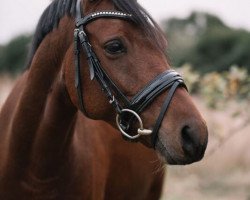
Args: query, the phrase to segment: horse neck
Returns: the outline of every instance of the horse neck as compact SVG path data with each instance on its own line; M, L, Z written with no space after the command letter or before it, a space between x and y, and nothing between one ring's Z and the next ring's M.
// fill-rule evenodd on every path
M59 169L53 166L59 166L67 153L73 133L73 127L75 122L77 110L72 104L67 95L61 70L64 57L72 42L72 35L65 30L74 30L68 18L64 18L60 23L59 28L48 35L40 45L34 57L27 76L25 85L23 90L15 112L10 131L11 135L11 145L8 157L10 160L11 166L8 167L12 174L19 173L20 177L25 172L41 179L45 179L54 176L58 173Z

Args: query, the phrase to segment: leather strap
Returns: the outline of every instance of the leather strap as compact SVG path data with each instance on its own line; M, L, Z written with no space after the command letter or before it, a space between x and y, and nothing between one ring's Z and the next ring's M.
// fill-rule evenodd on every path
M176 71L172 70L167 70L158 76L151 82L133 98L132 101L130 109L131 109L137 112L138 113L142 112L154 99L164 91L170 87L177 81L184 83L183 79L182 78Z
M175 82L171 88L165 101L163 105L160 113L157 120L153 130L153 132L151 136L151 142L154 148L155 148L156 143L158 135L159 130L161 126L162 122L167 111L167 109L168 109L172 99L177 88L180 84L180 82L178 81L176 82Z
M80 50L81 48L79 46L79 37L78 39L79 30L76 29L74 32L74 42L75 60L75 86L77 90L78 100L79 100L79 104L81 111L85 113L87 116L87 113L84 107L83 102L82 86L81 75L81 71L80 64L81 66L80 59Z

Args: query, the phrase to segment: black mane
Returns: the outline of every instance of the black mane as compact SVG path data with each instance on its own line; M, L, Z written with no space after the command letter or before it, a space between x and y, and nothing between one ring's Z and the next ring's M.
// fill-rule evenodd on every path
M77 0L53 0L53 1L45 10L40 18L33 37L32 45L29 52L28 59L28 63L27 67L30 67L33 58L37 50L41 43L48 33L50 33L53 29L57 27L61 18L66 15L73 16L75 16L76 10L76 4Z
M32 44L29 55L28 60L28 67L30 66L33 58L39 46L48 33L50 33L53 29L57 28L60 20L66 15L70 16L75 17L76 13L76 8L77 0L54 0L45 10L40 18L34 34ZM162 41L165 39L159 27L155 21L150 16L144 8L142 8L136 0L112 0L114 4L116 9L123 12L129 13L133 15L137 23L145 32L151 39L155 40L156 45L161 48L161 50L165 51L165 42Z

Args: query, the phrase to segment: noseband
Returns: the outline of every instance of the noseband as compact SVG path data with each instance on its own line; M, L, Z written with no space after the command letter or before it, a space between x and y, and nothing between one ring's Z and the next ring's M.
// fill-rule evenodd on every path
M126 97L111 79L102 67L101 64L92 48L85 31L86 25L99 18L115 19L126 20L136 24L135 20L131 14L125 13L118 11L109 11L95 12L83 17L82 18L81 5L81 0L77 0L76 17L76 28L74 32L75 56L75 87L76 87L81 111L87 114L84 107L83 99L80 62L80 52L83 50L87 57L90 73L90 80L96 79L100 85L102 90L108 98L109 102L114 108L117 114L116 121L119 129L125 138L130 140L134 140L144 135L151 135L151 142L153 147L155 147L159 129L160 129L164 116L168 108L176 90L180 85L186 88L186 86L181 76L175 70L168 70L159 75L153 80L130 100ZM168 89L170 89L167 96L153 130L145 129L141 118L139 115L154 99ZM136 135L131 135L127 133L130 129L134 118L138 120L140 126Z

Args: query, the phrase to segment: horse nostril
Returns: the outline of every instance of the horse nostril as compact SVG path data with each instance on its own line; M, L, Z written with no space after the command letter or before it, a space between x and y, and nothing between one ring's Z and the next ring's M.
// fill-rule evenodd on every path
M201 155L200 148L199 136L197 132L188 126L184 126L181 132L182 140L182 146L183 150L186 154L188 156L192 159L200 159Z

